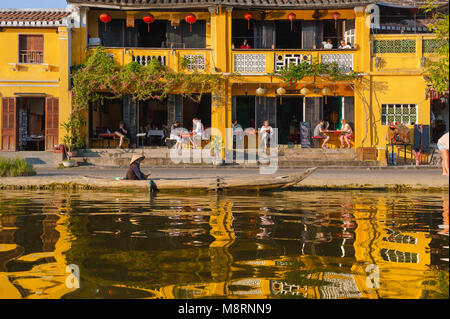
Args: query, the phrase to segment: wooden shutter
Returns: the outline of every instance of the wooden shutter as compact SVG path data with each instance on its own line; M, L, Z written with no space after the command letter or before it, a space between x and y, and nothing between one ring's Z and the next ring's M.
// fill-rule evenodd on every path
M305 112L305 117L304 121L310 123L310 127L313 128L317 125L322 116L322 98L320 97L306 97L305 104L306 109Z
M101 39L102 46L107 47L124 47L124 31L125 19L112 19L110 23L107 23L105 32L105 24L99 20L98 26L99 36Z
M54 146L58 145L59 131L59 98L47 98L46 101L45 124L45 149L48 151L52 151Z
M312 49L314 46L316 42L315 35L315 29L316 21L304 20L302 20L302 33L301 37L302 37L301 41L302 49Z
M264 48L271 49L275 44L275 25L274 21L264 21L262 24L262 48Z
M198 20L192 24L192 33L190 30L190 25L184 21L182 21L179 28L181 29L182 33L182 41L185 48L206 48L206 20Z
M2 119L1 134L1 150L6 151L16 151L17 145L16 141L17 131L16 101L16 98L2 98L2 111L1 115Z
M354 97L352 96L347 96L343 97L343 117L346 121L352 127L353 131L355 127L354 124Z

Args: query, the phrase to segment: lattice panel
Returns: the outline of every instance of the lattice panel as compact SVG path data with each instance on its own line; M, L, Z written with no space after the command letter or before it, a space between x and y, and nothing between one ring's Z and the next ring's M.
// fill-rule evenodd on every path
M353 54L322 54L321 57L321 62L327 64L336 63L340 66L339 67L345 70L349 71L353 69Z
M415 40L373 40L373 52L376 53L415 53L416 49Z
M141 65L145 66L150 63L151 60L154 59L158 60L161 64L161 65L165 65L165 56L151 56L137 55L133 55L132 57L132 61L135 62L139 63Z
M388 125L392 123L399 123L407 125L411 125L417 122L417 104L382 104L381 121L383 125Z
M205 70L206 67L205 62L205 56L203 55L184 55L184 58L187 62L186 68L189 70Z
M266 54L234 54L234 71L241 73L266 73Z
M292 64L297 65L300 63L304 62L311 63L312 56L309 54L277 54L276 57L275 67L276 71L278 71L287 67Z
M438 46L438 42L434 39L424 39L423 42L423 52L426 53L430 53L437 52Z

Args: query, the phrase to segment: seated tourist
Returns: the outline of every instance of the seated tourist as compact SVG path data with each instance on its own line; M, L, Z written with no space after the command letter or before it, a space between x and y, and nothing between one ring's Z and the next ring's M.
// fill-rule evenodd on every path
M131 158L130 164L126 172L126 179L129 180L145 180L151 175L151 171L147 174L142 173L141 168L140 170L140 165L145 158L145 156L141 155L133 155L132 160Z
M242 126L240 124L239 125L237 120L234 120L232 124L233 135L233 139L236 141L236 145L237 144L242 142L243 134L244 133L243 130Z
M259 133L261 137L261 140L263 144L264 148L265 151L266 149L270 139L271 138L273 137L273 128L270 126L268 121L264 121L264 123L262 127L260 128Z
M127 137L128 131L129 130L126 130L125 126L123 121L120 121L118 129L114 131L114 134L120 137L119 148L122 148L123 142L126 137Z
M329 50L329 49L333 49L333 47L332 40L330 39L328 39L326 43L324 45L324 49Z
M179 126L179 122L177 121L175 121L172 125L170 130L170 134L169 138L176 141L175 147L179 150L181 149L181 145L183 140L181 137L182 130L181 129Z
M246 39L242 42L244 43L238 48L243 49L251 49L251 46L249 45L247 40Z
M327 145L328 140L329 142L330 136L324 134L327 128L325 125L325 124L324 120L321 119L314 129L314 137L319 137L324 138L324 141L322 145L322 148L328 148Z
M204 127L200 119L196 118L193 118L193 128L192 132L194 133L193 137L194 147L195 148L201 147L201 142L204 130Z
M338 48L341 49L350 49L352 48L350 43L347 43L347 45L343 39L342 41L341 39L340 44Z
M353 133L351 128L349 124L347 123L346 123L345 119L342 119L341 121L342 127L340 131L343 133L340 137L341 145L342 148L344 148L344 139L347 145L347 149L351 147L349 139L352 137Z

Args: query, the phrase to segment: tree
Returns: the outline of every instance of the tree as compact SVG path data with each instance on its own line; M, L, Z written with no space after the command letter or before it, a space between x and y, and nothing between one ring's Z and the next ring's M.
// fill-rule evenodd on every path
M432 14L432 18L429 27L436 35L436 59L427 59L424 69L424 77L427 83L431 85L436 92L443 93L449 89L449 70L448 72L449 64L449 16L448 11L444 12L440 11L436 0L427 0L427 4L422 7L425 11Z

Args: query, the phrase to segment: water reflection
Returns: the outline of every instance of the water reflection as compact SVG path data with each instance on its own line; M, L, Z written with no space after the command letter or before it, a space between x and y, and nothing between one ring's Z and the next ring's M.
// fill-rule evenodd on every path
M190 197L165 195L149 198L147 194L75 193L50 193L0 192L0 298L309 298L313 299L358 298L448 298L448 194L392 194L369 192L283 192L252 196L208 196ZM72 275L69 265L76 265L80 272L80 288L67 280Z

